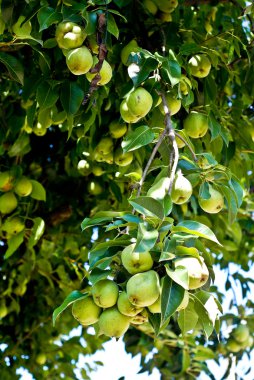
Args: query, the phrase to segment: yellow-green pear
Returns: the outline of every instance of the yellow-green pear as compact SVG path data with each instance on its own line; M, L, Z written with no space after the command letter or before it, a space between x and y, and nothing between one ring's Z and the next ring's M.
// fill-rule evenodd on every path
M148 306L149 311L152 313L161 313L161 294L158 298L152 305Z
M151 0L144 0L143 3L144 8L150 13L153 15L155 15L156 14L158 9L156 3Z
M93 64L93 58L88 48L84 46L77 48L69 51L66 56L66 63L70 71L75 75L80 75L85 74L89 71Z
M209 272L207 267L204 261L203 257L200 256L198 260L196 257L187 256L189 257L184 257L176 259L174 262L175 268L177 268L181 266L187 269L189 280L189 289L196 289L202 287L207 281L209 277Z
M105 162L109 164L113 164L114 162L114 157L113 152L112 152L108 153L109 154L103 156L103 162Z
M92 173L96 176L100 176L104 174L105 172L102 167L96 165L92 167Z
M248 340L250 333L249 329L247 325L240 324L233 330L231 334L233 337L237 342L242 343Z
M184 127L184 129L187 135L193 138L200 138L204 136L207 132L209 127L207 115L195 111L191 111L191 112L184 121L183 123Z
M8 313L8 309L6 305L4 298L0 303L0 319L4 318Z
M74 49L80 47L83 43L86 37L86 34L84 28L75 23L71 22L63 22L57 25L55 36L58 46L62 49Z
M152 305L158 298L160 294L160 288L159 277L156 271L150 270L145 272L134 274L128 281L126 285L126 289L128 297L130 302L137 306L144 307Z
M171 194L172 202L176 204L182 204L187 202L191 196L193 191L192 186L189 180L182 175L181 171L178 171L176 175L174 180Z
M134 247L135 249L135 244L132 244L123 249L121 256L122 263L125 268L130 274L134 274L147 271L151 269L153 265L153 260L151 255L150 252L135 252Z
M24 222L23 221L20 217L16 216L12 218L11 217L6 219L2 227L3 231L4 231L9 235L14 235L24 230L25 226Z
M103 334L110 337L114 337L118 338L122 336L128 330L130 323L130 317L124 315L120 313L117 307L111 307L111 308L104 310L100 316L99 321L99 331Z
M109 126L109 131L112 138L117 139L123 137L127 131L127 127L126 124L120 122L116 120L115 120L111 122Z
M1 196L0 199L0 213L4 214L8 214L15 210L18 204L17 198L15 196L12 192L7 192Z
M169 13L161 12L159 18L160 16L160 20L163 22L172 22L173 19L171 13Z
M73 304L72 309L72 314L76 320L78 320L82 325L86 326L91 325L97 322L98 320L102 310L99 306L94 303L93 299L90 295L89 297L79 300L78 300Z
M40 353L36 356L35 361L38 365L43 365L45 364L47 359L46 354L42 353Z
M14 179L13 175L9 172L10 171L0 172L0 190L4 192L10 191L13 187L15 177Z
M114 281L106 279L96 282L92 287L91 294L92 294L94 302L99 306L103 308L108 308L113 306L116 304L118 297L118 286Z
M171 116L176 114L180 110L181 106L181 100L174 97L173 96L170 92L167 92L165 98L166 96L166 100L169 111ZM163 103L162 101L159 106L160 111L164 114L165 114Z
M183 95L188 95L189 92L192 87L192 84L190 80L185 75L181 75L180 83L179 84L181 93L185 94Z
M121 148L119 148L115 151L114 156L114 161L117 165L122 166L126 166L130 165L133 160L133 153L132 151L124 153Z
M99 72L100 78L100 79L97 83L97 85L102 86L106 84L111 81L112 75L112 69L109 63L105 60L104 60L101 68ZM92 73L88 72L86 75L86 79L87 78L90 83L97 74L98 73ZM98 61L98 59L94 59L94 63L92 67L96 66L95 65Z
M141 118L147 115L151 108L153 103L153 101L152 97L148 91L142 87L139 87L132 92L131 92L126 101L129 112L135 116L136 117Z
M121 54L121 59L122 63L126 66L128 66L128 60L129 56L131 53L135 53L137 52L139 48L137 43L136 40L132 40L122 49Z
M211 186L210 184L209 186L209 192L211 197L209 199L205 199L200 197L198 198L198 202L200 206L205 212L213 214L217 213L221 211L224 205L224 198L222 194Z
M198 54L194 56L188 61L188 66L191 74L196 77L201 78L207 77L209 73L211 68L211 63L208 57L204 54Z
M103 187L100 185L101 184L95 181L89 181L87 188L88 192L92 195L98 195L102 194L103 190Z
M140 307L134 305L129 301L127 293L123 291L123 292L120 293L117 302L117 306L119 311L124 315L132 317L135 316L140 313L143 309L144 308Z
M81 175L86 176L90 174L91 172L91 166L89 162L87 160L83 159L79 161L77 165L77 169Z
M114 145L112 138L108 137L105 137L101 139L96 148L96 150L99 154L106 155L113 151Z
M33 133L38 136L44 136L47 132L47 127L42 125L42 124L38 122L33 128Z
M32 184L30 180L26 177L24 176L18 180L15 185L14 190L15 193L20 196L23 197L30 195L32 191Z
M178 0L156 0L156 2L155 2L160 11L167 13L170 13L174 11L178 5Z
M236 353L242 350L242 348L240 344L241 343L239 343L231 337L230 337L227 342L226 345L227 350L231 352Z
M123 120L127 123L137 123L140 119L140 117L134 116L129 110L126 100L123 100L120 105L120 113Z

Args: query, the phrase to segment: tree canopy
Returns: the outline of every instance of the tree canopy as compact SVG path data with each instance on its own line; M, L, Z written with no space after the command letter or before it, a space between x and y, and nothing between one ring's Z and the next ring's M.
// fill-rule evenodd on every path
M254 280L247 275L253 265L254 207L253 159L254 155L254 45L254 5L243 0L218 1L214 0L90 0L82 2L71 0L0 0L0 88L0 218L0 289L1 377L7 380L20 378L16 371L23 366L37 379L76 379L75 369L80 354L89 355L100 349L105 341L123 336L126 351L134 355L141 353L141 371L159 370L163 379L196 379L202 372L214 379L206 360L226 361L228 369L220 378L225 378L242 357L249 358L253 347L254 315L250 290ZM224 292L214 284L214 266L227 275ZM70 330L82 324L81 336L69 337ZM82 379L89 379L91 370L88 366L81 371ZM240 305L234 290L237 286L243 298ZM222 310L221 304L228 299L229 310ZM153 351L153 359L145 360Z

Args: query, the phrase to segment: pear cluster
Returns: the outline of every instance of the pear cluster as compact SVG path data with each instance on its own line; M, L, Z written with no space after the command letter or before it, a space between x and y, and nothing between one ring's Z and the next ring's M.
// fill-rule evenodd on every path
M253 342L254 342L253 338L250 333L250 331L247 325L243 324L240 324L234 328L231 332L226 344L226 347L229 352L237 353L248 348L253 346Z
M25 229L25 224L23 218L17 215L17 211L16 210L18 206L19 200L21 198L29 196L32 192L33 188L32 182L26 176L22 176L17 178L13 175L11 171L0 172L0 213L2 216L2 220L1 231L3 236L8 239L17 234ZM12 215L14 211L16 215Z
M172 17L171 15L173 11L177 8L178 4L178 0L146 0L142 3L147 12L157 17L157 15L162 22L170 22L172 21Z
M67 66L71 73L78 76L86 74L87 79L91 82L98 73L94 70L93 70L98 62L98 58L92 55L92 53L88 47L83 44L87 36L83 27L73 22L63 22L58 24L56 29L55 36L58 45L62 50L66 58L66 62ZM106 84L111 80L112 76L112 69L109 63L105 59L99 72L100 78L96 85L102 86ZM98 49L93 50L98 53Z

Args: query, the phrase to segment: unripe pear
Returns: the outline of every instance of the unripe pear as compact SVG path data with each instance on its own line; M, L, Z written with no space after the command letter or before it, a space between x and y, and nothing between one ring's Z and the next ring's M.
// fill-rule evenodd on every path
M96 176L100 176L104 174L105 172L102 167L98 166L93 166L92 169L92 173Z
M47 358L45 354L44 353L40 353L36 356L35 361L38 365L44 365L46 362Z
M161 12L160 15L160 20L163 22L172 22L173 19L171 13Z
M103 156L103 162L105 162L109 164L113 164L114 162L114 157L113 152L112 152L108 153L109 154Z
M189 180L183 176L181 172L179 171L176 175L173 185L171 194L172 202L176 204L182 204L187 202L191 196L193 191L192 186Z
M236 353L240 351L241 351L242 348L240 344L231 337L230 337L227 342L226 345L227 350L231 352Z
M114 145L113 140L109 137L105 137L101 139L96 148L96 150L99 154L106 155L110 153L113 149Z
M71 22L63 22L57 25L55 37L59 47L62 49L74 49L80 47L83 43L86 37L86 32L85 34L84 28L75 23Z
M100 316L99 321L99 331L103 334L110 337L114 337L118 338L122 336L128 330L130 323L130 317L124 315L120 313L117 307L113 307L106 310L104 310Z
M140 325L145 323L148 322L148 313L146 309L143 309L140 313L135 316L131 318L131 323L135 325Z
M127 127L126 124L121 123L115 120L116 121L112 121L109 126L109 129L111 137L117 139L123 137L127 131Z
M116 150L114 154L114 161L117 165L122 166L126 166L130 165L133 160L133 153L132 151L124 153L121 148L120 148Z
M123 120L127 123L135 123L139 121L140 119L140 117L135 116L130 112L128 107L127 104L126 100L123 100L120 105L120 113Z
M14 188L14 192L18 195L22 197L24 197L30 195L32 191L32 184L30 180L26 177L22 177L17 181L15 186Z
M66 63L70 71L75 75L80 75L85 74L89 71L93 64L93 58L88 48L84 46L77 48L69 51L66 56Z
M0 304L0 319L4 318L8 313L8 308L6 307L5 300L2 300Z
M152 305L148 306L149 311L152 313L161 313L161 294L158 298Z
M47 129L45 125L44 127L41 123L38 122L33 128L33 133L38 136L43 136L47 133Z
M203 78L207 76L208 76L209 73L211 68L211 63L208 57L204 54L198 54L194 56L188 61L188 66L192 75L199 78Z
M181 75L181 80L179 84L180 86L180 90L184 95L188 95L189 92L192 87L191 81L185 76L183 75Z
M99 182L94 181L90 181L88 184L88 188L87 186L88 192L92 195L100 195L103 191L103 189Z
M9 171L5 171L0 173L0 190L4 192L6 192L12 189L13 187L14 178Z
M96 304L97 305L103 308L108 308L113 306L116 304L118 297L118 286L114 281L106 279L98 281L92 287L91 294L92 292L93 299Z
M131 277L128 281L126 285L126 289L128 297L130 302L137 306L144 307L152 305L158 298L160 294L160 289L159 276L154 270L150 270L145 272L136 274Z
M80 160L77 165L77 169L81 175L86 176L91 173L91 169L90 164L88 161L83 159L84 160Z
M178 0L156 0L156 4L157 6L162 12L169 13L173 12L178 5Z
M240 343L247 341L250 335L249 333L249 329L247 325L240 324L232 331L232 335L235 340Z
M217 213L221 211L224 205L224 199L222 194L211 186L210 184L209 187L209 192L211 196L209 199L200 198L199 196L198 202L200 206L205 212L213 214Z
M8 214L10 213L17 207L18 203L17 199L13 193L11 192L7 192L0 197L0 213L4 214Z
M72 307L72 314L82 325L86 326L91 325L97 322L102 311L100 307L94 303L93 299L92 297L89 297L82 299L75 302Z
M17 234L25 229L25 225L23 221L20 217L16 217L10 218L12 217L8 218L7 218L4 223L2 228L7 234L12 235Z
M183 257L175 260L174 262L175 268L182 266L187 269L189 280L189 289L196 289L202 287L207 281L209 277L209 272L207 267L204 261L203 257L200 256L198 260L196 257L187 256L189 257Z
M188 306L189 300L189 293L186 289L184 292L184 296L182 301L178 307L176 311L180 311L184 309Z
M207 115L195 111L191 111L191 112L183 122L185 133L186 131L187 135L193 138L200 138L204 136L207 132L209 127L208 123L208 119Z
M142 272L144 272L151 269L153 265L153 260L150 253L148 252L135 252L134 250L135 244L134 244L127 246L122 252L121 257L122 263L125 268L130 274L134 274Z
M129 301L127 293L123 291L124 292L121 292L118 298L117 303L118 310L124 315L132 317L133 316L135 316L140 313L143 309L142 307L138 307L134 305Z
M156 14L158 9L156 3L151 0L144 0L143 3L144 8L150 13L153 15L155 15Z
M126 101L130 113L137 117L141 118L145 116L150 110L152 106L153 102L152 96L150 94L147 90L141 87L139 87L133 91L128 97Z
M121 54L121 59L122 63L126 66L128 66L128 60L129 56L132 52L134 53L138 51L138 47L139 48L137 43L136 40L132 40L122 49Z
M111 80L112 76L112 69L109 63L105 60L104 60L101 68L99 72L100 76L100 80L96 84L102 86L106 84ZM88 72L86 75L86 77L90 83L92 80L98 73L92 73ZM94 62L93 67L94 67L98 60L95 59Z
M24 24L23 21L25 20L25 16L23 16L21 15L18 19L16 23L12 26L13 33L18 37L20 38L28 36L30 36L30 34L32 30L32 26L30 21L26 21ZM21 25L22 23L22 27Z
M181 106L181 100L179 99L174 98L171 93L166 93L166 100L169 111L171 116L175 114L180 110ZM164 102L160 103L159 108L162 113L165 114L163 103Z

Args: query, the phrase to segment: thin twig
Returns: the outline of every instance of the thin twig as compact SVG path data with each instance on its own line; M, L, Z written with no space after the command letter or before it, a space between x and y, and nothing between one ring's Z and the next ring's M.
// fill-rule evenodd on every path
M183 141L190 151L193 157L194 161L198 161L198 159L194 151L191 147L187 142L179 133L175 132L175 136L179 138L182 142Z

